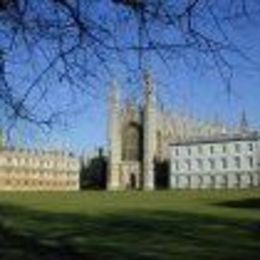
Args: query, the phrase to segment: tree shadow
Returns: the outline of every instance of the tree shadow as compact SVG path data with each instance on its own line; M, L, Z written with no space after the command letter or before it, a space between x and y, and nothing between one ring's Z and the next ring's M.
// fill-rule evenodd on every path
M169 211L141 211L136 212L130 211L118 212L113 214L93 215L58 213L51 213L8 205L0 205L0 259L7 259L254 259L260 259L260 246L258 242L260 239L259 222L238 222L210 216Z
M233 208L240 208L249 209L260 210L260 199L258 198L247 198L249 199L238 200L234 200L226 201L214 204L214 205L219 206L221 206Z

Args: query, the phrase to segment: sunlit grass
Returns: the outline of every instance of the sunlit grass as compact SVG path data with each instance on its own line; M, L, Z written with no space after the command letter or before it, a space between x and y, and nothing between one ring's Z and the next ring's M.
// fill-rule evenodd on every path
M24 259L103 259L109 257L115 259L137 259L141 258L154 259L202 259L231 259L256 259L260 257L260 189L252 190L187 191L133 192L88 192L10 193L0 193L0 258Z

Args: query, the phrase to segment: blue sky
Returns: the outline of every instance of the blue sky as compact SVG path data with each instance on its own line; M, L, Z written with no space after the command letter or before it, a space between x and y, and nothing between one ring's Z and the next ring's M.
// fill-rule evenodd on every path
M210 75L210 73L199 73L189 70L188 72L179 68L170 76L164 77L164 69L159 66L157 70L153 68L154 79L156 84L158 99L164 106L173 111L184 112L202 120L213 120L217 116L219 120L228 125L235 125L239 123L240 117L243 110L245 109L250 126L260 129L260 104L259 100L260 94L260 75L259 71L248 68L241 68L233 75L231 94L229 95L226 89L226 85L215 75ZM57 143L68 142L75 150L90 150L96 147L106 144L107 128L107 99L103 96L98 99L89 99L88 104L82 112L72 120L69 120L69 127L63 130L56 128L51 135L58 140ZM128 85L119 80L123 92L128 93ZM103 87L109 87L109 80L106 80L100 84L107 84ZM260 49L256 53L259 61L260 59ZM121 99L125 99L124 94Z
M242 111L245 109L250 126L260 129L260 104L259 100L260 94L260 30L258 24L254 24L249 21L248 25L240 24L232 30L228 29L228 33L233 42L237 44L252 61L249 62L239 56L228 54L227 57L234 67L231 85L231 92L227 92L227 85L223 82L214 68L205 67L203 63L195 64L191 58L186 65L182 60L174 57L170 58L170 69L164 66L161 60L152 56L146 55L146 66L153 72L159 102L172 111L184 112L202 120L212 120L217 116L224 124L234 125L238 123ZM111 70L111 74L105 73L94 58L89 60L90 65L99 75L99 80L93 83L94 87L91 92L83 95L77 94L71 98L68 94L70 90L69 83L64 81L50 73L43 83L52 91L48 94L49 104L48 109L55 109L60 106L69 104L78 105L62 121L61 125L57 125L50 131L44 132L27 123L19 123L13 134L12 143L19 146L42 146L54 148L67 147L78 152L95 148L106 144L108 107L107 100L109 85L113 78L117 79L122 88L123 99L131 96L141 100L142 90L142 83L138 74L129 81L129 73L118 60L110 58L109 63ZM33 81L35 76L42 68L46 62L46 57L38 49L28 55L22 47L8 57L10 62L6 68L12 72L8 76L18 93L25 91L27 83ZM122 42L129 42L136 32L131 31L133 24L118 29L123 35ZM129 54L128 61L131 66L137 64L137 55L123 53L124 57ZM78 81L80 85L88 88L92 82L86 81L78 72ZM53 51L45 42L43 47L48 50L47 55L51 56ZM41 113L45 113L45 107L39 107ZM16 59L24 58L22 63L17 63ZM32 99L33 102L39 93L35 92ZM105 8L101 7L99 11L103 12ZM1 124L5 126L3 118Z

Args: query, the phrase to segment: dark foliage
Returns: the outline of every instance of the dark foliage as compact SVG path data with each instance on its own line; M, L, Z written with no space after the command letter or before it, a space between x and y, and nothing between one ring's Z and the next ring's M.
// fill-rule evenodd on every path
M157 189L167 189L169 188L169 184L170 168L169 162L168 160L164 160L162 161L156 161L155 164L155 185Z
M105 157L101 154L99 156L92 159L91 160L87 165L82 164L81 166L80 177L80 185L81 189L104 189L106 188L107 172L107 161Z

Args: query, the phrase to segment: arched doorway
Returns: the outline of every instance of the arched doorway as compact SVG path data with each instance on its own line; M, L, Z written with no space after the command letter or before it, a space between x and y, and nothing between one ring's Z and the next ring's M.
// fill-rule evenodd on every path
M131 173L130 176L130 189L132 190L137 188L137 186L136 175L133 173Z

